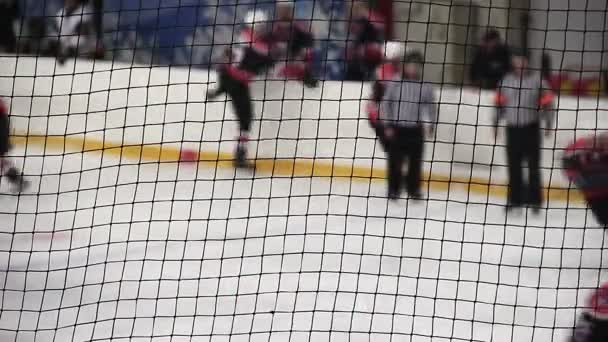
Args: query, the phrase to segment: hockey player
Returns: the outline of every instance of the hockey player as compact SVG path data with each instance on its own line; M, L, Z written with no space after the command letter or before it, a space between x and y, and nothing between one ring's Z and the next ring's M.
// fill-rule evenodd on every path
M405 55L405 46L402 42L390 41L385 43L384 50L384 63L377 68L375 75L375 81L372 86L372 90L371 101L368 103L366 108L371 127L374 129L382 147L385 148L384 126L378 121L379 107L385 91L386 83L399 75L401 67L401 62Z
M375 69L382 61L382 44L384 40L385 30L385 21L383 17L359 0L354 0L350 12L351 18L348 30L346 57L347 61L346 80L362 81L370 79Z
M27 187L28 183L24 178L22 174L13 164L7 155L11 147L9 139L10 133L10 126L8 110L3 101L0 98L0 170L2 175L7 177L8 181L13 185L15 190L19 192L23 191Z
M94 54L97 47L97 39L95 34L94 11L90 5L80 0L66 0L63 8L57 13L55 25L56 33L58 36L58 59L60 63L63 63L67 57L89 54Z
M318 83L313 74L312 69L313 54L312 50L314 43L314 36L308 28L303 23L297 22L294 18L294 7L292 2L288 1L281 1L277 3L275 14L276 21L273 24L273 37L278 44L284 44L285 56L283 57L285 64L280 66L278 73L280 77L290 78L300 80L308 87L316 87Z
M592 294L588 300L585 310L581 315L575 327L574 332L569 342L604 342L608 341L608 283L606 283Z
M239 134L235 157L235 167L247 167L246 158L247 151L246 146L249 139L249 134L253 117L253 111L250 90L250 83L253 78L269 70L275 63L272 37L268 25L268 18L265 12L257 10L248 13L245 19L245 26L241 32L240 43L226 51L224 61L218 70L218 85L216 89L208 91L207 96L208 101L225 92L231 98L234 111L236 113L239 125Z
M564 168L567 176L583 193L587 203L601 225L608 228L608 132L596 137L586 137L579 139L567 147L566 151L563 158Z

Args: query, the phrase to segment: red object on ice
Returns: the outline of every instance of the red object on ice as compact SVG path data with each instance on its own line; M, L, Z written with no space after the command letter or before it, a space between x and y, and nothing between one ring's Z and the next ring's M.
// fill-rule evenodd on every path
M608 282L601 287L595 291L595 292L588 301L588 305L592 311L593 315L598 318L604 319L608 318Z
M183 162L194 162L198 161L198 152L191 150L182 150L180 154L180 161Z

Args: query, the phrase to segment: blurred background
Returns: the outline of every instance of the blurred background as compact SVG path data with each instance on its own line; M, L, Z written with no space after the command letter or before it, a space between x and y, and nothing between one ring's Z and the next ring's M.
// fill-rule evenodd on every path
M430 81L458 85L470 83L476 53L490 30L499 33L499 43L509 47L529 49L532 59L532 66L543 70L553 87L572 95L596 96L601 93L605 94L608 64L607 2L603 0L373 0L366 3L386 24L383 38L407 42L408 48L421 50L425 57L425 78ZM79 1L90 5L96 12L95 20L101 48L93 56L143 64L166 65L178 65L207 68L216 60L225 46L233 42L245 13L253 8L261 8L272 12L277 2L273 0L93 0ZM296 18L310 23L317 40L314 56L316 73L323 79L340 80L345 78L347 66L345 49L349 36L350 0L294 0ZM48 53L52 50L44 42L65 2L61 0L2 0L5 30L12 30L16 43L4 43L6 50L19 49L21 53Z

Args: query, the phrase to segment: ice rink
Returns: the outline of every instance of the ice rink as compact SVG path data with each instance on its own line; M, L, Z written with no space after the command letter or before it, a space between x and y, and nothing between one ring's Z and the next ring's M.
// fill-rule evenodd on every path
M580 203L580 194L569 190L559 163L563 148L575 138L608 128L606 101L560 97L556 136L543 141L543 177L555 192L540 214L504 214L504 142L495 140L490 126L493 115L492 94L447 87L440 89L441 112L436 139L428 143L425 171L435 179L427 200L387 202L385 182L377 178L384 172L384 156L365 118L366 84L327 82L316 90L304 90L300 84L263 81L258 94L250 156L265 164L254 171L235 170L226 162L212 161L233 150L236 121L225 99L206 103L203 95L214 79L207 71L78 60L58 68L53 59L2 58L0 95L9 99L15 144L14 157L32 183L31 189L19 196L10 194L8 184L0 183L0 342L95 341L392 341L565 342L589 292L607 279L604 232ZM175 163L182 148L200 150L207 163ZM163 158L162 147L170 148L174 155ZM308 175L338 175L342 177L312 177Z
M539 215L504 215L504 199L465 193L461 191L430 192L428 201L386 201L384 182L344 178L293 178L182 163L143 163L92 152L68 152L18 145L13 153L33 184L23 195L1 195L0 274L1 289L0 341L393 341L565 341L588 292L607 279L603 231L582 206L554 201Z

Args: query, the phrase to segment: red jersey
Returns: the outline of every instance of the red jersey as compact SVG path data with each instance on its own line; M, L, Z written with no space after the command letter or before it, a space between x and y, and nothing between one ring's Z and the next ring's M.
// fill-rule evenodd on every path
M604 284L603 286L595 291L587 301L585 310L579 318L570 341L573 342L604 342L608 340L608 284Z
M597 137L587 137L579 139L567 147L563 159L564 168L567 176L584 194L586 198L602 198L608 196L608 133Z
M0 100L0 115L8 115L8 108L5 103L1 98Z
M367 110L369 117L371 121L376 121L378 116L378 110L379 104L384 94L385 88L384 82L389 81L396 77L398 74L398 68L395 64L390 62L386 62L378 66L375 73L376 79L372 87L372 101L369 102L367 106Z
M386 62L388 63L381 64L376 70L376 81L387 81L393 79L398 73L398 69L395 65L394 63Z

